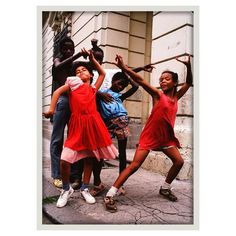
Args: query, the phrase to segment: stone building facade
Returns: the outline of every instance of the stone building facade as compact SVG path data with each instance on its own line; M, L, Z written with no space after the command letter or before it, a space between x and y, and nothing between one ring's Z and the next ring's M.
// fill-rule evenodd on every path
M43 12L42 41L42 52L43 56L42 69L42 88L43 110L47 109L50 103L51 95L51 84L52 80L51 71L53 59L57 53L56 46L59 40L66 35L72 38L75 44L75 53L79 51L82 47L91 48L91 39L96 38L98 41L98 45L104 50L104 68L117 68L109 62L114 62L116 54L121 54L128 65L132 68L151 63L155 63L155 68L151 74L146 72L139 72L143 77L153 85L158 87L158 83L160 75L163 70L169 69L179 74L179 86L185 80L186 72L184 65L176 61L175 57L189 54L193 57L193 11L147 12L126 12L105 11L95 12L47 12ZM177 136L183 148L180 150L184 157L185 161L184 167L178 177L181 179L188 179L192 177L193 149L193 88L190 89L179 102L179 108L176 121L175 130ZM150 96L140 87L138 91L124 102L130 118L130 126L132 135L128 140L128 149L134 149L137 143L141 131L146 121L152 107ZM151 152L149 156L144 163L142 167L165 174L171 164L169 160L159 152ZM51 125L47 120L43 120L43 135L50 139Z

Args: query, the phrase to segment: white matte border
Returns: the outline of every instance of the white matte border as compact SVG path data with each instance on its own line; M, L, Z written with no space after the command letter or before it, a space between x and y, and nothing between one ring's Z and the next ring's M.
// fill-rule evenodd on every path
M38 229L43 229L56 230L60 229L79 230L124 230L128 229L137 230L199 230L199 149L199 114L199 69L199 7L197 6L123 6L38 6L37 9L37 119L37 183L37 225ZM193 138L194 136L193 169L193 195L194 199L193 214L193 224L189 225L179 225L175 224L159 225L114 225L116 224L96 225L87 224L79 225L50 225L42 224L42 118L42 73L42 12L45 11L156 11L193 11L194 20L193 37L194 41L193 45L194 65L194 100L194 131Z

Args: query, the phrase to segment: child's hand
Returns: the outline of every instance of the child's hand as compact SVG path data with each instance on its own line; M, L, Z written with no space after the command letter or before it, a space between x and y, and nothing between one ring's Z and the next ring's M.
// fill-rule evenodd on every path
M46 118L49 118L53 116L53 112L51 111L46 111L48 112L43 112L43 116Z
M110 103L113 102L113 97L109 94L107 93L97 92L97 95L99 98L100 99L106 103Z
M123 59L120 55L116 55L116 59L115 57L116 62L116 66L123 70L124 69L128 66L124 64Z
M89 56L89 59L90 61L94 59L94 57L92 51L93 50L86 50L84 47L83 49L82 47L81 52L84 57L87 56L85 57Z
M190 66L190 55L189 53L187 60L181 60L177 57L176 56L176 60L182 63L187 66Z
M81 52L80 52L84 59L87 59L88 55L87 51L85 49L81 49Z
M150 64L149 64L143 67L144 72L145 71L151 73L152 71L155 67Z

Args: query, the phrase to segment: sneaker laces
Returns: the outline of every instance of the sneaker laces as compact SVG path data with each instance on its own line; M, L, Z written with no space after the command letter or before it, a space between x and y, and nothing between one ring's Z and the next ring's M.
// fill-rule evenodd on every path
M63 189L64 190L62 190L60 195L63 196L67 191Z
M82 197L84 198L87 203L95 203L95 199L90 193L88 188L87 188L82 191L81 192Z
M92 198L90 197L94 198L93 197L90 193L88 188L85 189L81 192L84 193L85 196L82 196L85 197L86 196L87 197ZM83 195L83 194L82 193L82 195Z
M63 189L60 195L60 199L61 198L67 197L69 195L70 188L68 191L64 190ZM66 195L67 195L67 196L66 196Z
M85 190L81 190L87 193L89 193L89 192L88 188L83 189Z

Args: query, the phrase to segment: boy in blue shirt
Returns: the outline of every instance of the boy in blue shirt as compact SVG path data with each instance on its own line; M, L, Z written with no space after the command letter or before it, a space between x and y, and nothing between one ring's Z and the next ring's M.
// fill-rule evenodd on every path
M131 134L128 125L129 121L128 118L128 114L123 104L124 100L132 95L136 92L138 88L138 84L130 78L123 72L118 72L113 75L111 83L111 88L107 89L100 90L100 93L109 94L112 101L108 103L102 99L98 99L98 108L101 115L110 133L112 138L116 137L118 141L119 159L119 174L126 168L126 162L127 160L126 155L127 137ZM131 88L124 93L119 93L123 90L129 85L127 84L131 84ZM121 193L125 193L123 186L120 190Z

